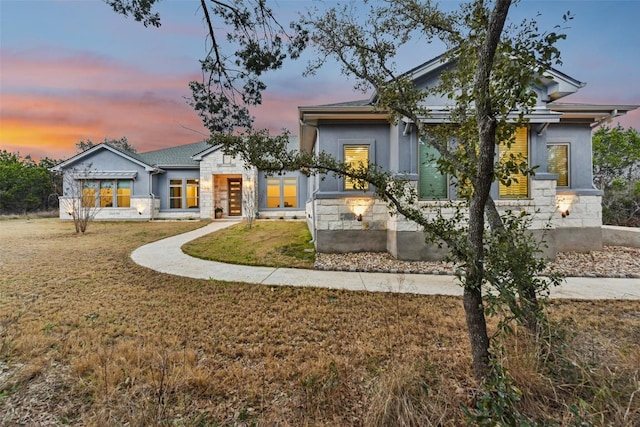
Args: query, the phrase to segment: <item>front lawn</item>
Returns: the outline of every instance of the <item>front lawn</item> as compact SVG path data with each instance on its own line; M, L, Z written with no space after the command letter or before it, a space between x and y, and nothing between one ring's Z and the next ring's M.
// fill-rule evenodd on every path
M0 222L0 425L165 426L357 426L427 425L456 426L465 425L460 405L471 405L477 390L470 368L469 348L461 299L456 297L358 292L298 287L280 287L192 279L159 273L135 264L130 257L132 250L146 243L204 225L192 222L91 223L86 235L77 235L68 221L20 219ZM509 359L503 361L514 378L514 385L525 394L517 407L529 415L558 421L558 425L639 426L640 301L578 301L562 300L549 303L549 316L568 330L563 353L544 357L543 341L508 340ZM390 280L402 282L402 275L389 275ZM260 240L247 245L262 246Z
M181 249L189 255L204 259L234 264L269 266L274 267L313 268L314 258L314 247L311 241L311 235L305 221L281 221L261 220L255 222L250 230L244 222L218 231L195 240L184 245Z

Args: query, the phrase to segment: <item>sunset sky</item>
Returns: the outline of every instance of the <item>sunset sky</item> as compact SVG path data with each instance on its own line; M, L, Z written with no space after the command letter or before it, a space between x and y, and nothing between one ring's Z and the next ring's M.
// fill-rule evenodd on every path
M189 95L188 82L200 78L198 60L206 54L205 32L197 0L163 0L157 9L163 22L161 28L150 28L115 13L101 0L0 0L0 149L36 157L67 158L76 152L75 143L88 138L95 142L124 136L141 152L202 140L205 131L196 113L186 104L184 97ZM577 94L567 98L562 102L640 104L640 0L601 0L559 1L525 0L511 11L511 20L543 14L538 18L542 28L551 30L565 12L570 11L575 17L567 29L568 39L560 43L564 64L557 68L588 85ZM302 72L314 52L308 51L301 60L286 63L284 68L267 76L268 91L264 94L264 105L254 111L257 127L278 131L285 127L297 135L297 106L339 102L367 97L352 90L353 82L341 75L338 67L325 67L315 77L303 77ZM400 70L407 70L441 53L442 45L416 42L415 46L401 55L397 62ZM281 22L295 20L298 12L314 6L315 2L307 0L271 0L271 4ZM622 126L640 128L640 110L619 119ZM445 8L456 7L456 1L441 1ZM325 1L329 6L338 2Z

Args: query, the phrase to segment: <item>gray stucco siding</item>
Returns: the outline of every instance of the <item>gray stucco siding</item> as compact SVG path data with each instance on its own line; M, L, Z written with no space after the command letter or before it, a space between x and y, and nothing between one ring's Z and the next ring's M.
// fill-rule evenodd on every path
M68 174L90 172L136 172L135 176L133 180L131 191L131 196L144 196L149 194L149 172L141 165L109 151L105 150L101 150L93 153L70 165L64 171L65 175ZM65 193L70 190L65 188Z
M390 136L389 123L382 121L376 122L341 122L337 123L325 122L319 124L320 142L319 150L328 153L340 161L343 161L343 150L345 145L354 144L371 144L369 156L369 161L388 170L390 163ZM344 190L344 178L328 175L318 182L318 190L322 192L351 192Z
M565 124L551 124L546 131L546 144L560 143L569 143L569 155L570 189L593 189L592 166L592 156L591 129L588 124ZM545 167L546 165L546 145L545 146Z

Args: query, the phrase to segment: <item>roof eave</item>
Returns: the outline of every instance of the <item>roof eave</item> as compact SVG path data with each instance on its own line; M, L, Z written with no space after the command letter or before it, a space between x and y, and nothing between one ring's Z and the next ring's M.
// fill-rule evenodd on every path
M105 149L126 159L143 167L148 172L153 172L156 168L133 157L129 156L125 153L112 147L109 144L101 143L94 146L89 149L77 154L53 167L49 170L53 172L59 172L61 171L70 165L102 149Z

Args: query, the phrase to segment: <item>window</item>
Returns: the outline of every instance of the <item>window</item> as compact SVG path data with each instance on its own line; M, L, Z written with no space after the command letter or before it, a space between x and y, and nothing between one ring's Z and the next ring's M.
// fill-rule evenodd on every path
M357 169L363 166L368 166L369 162L369 146L365 145L344 145L344 162L352 167ZM344 190L368 190L369 184L365 182L362 188L357 184L357 180L354 180L348 177L344 177Z
M88 180L83 182L82 197L82 205L85 207L98 207L102 208L121 207L130 207L130 200L132 184L132 180Z
M113 187L114 181L100 181L100 193L99 197L100 203L100 207L114 207L113 194L114 196Z
M130 207L131 185L131 181L125 180L117 181L117 207Z
M186 204L187 208L199 208L199 180L187 180L186 195Z
M267 179L267 208L297 208L297 178L293 177L272 177Z
M169 207L172 209L182 209L182 180L174 180L170 180L169 197Z
M547 168L550 173L558 174L557 187L569 187L569 144L549 144L547 147Z
M98 185L98 181L86 181L82 183L82 207L96 207L96 196Z
M297 207L297 180L294 176L289 178L283 178L283 190L284 208L293 208Z
M502 162L508 160L511 154L516 155L521 154L526 158L528 158L528 128L524 127L519 127L516 132L514 140L509 148L503 145L500 146L500 156ZM500 182L499 189L499 194L501 198L524 198L528 197L528 176L518 173L513 175L510 177L518 182L512 181L508 187Z
M448 197L448 184L447 175L440 172L437 164L440 154L437 149L427 143L421 138L419 144L419 198L422 199L443 199Z
M169 209L197 209L199 206L199 179L171 179L169 183Z

